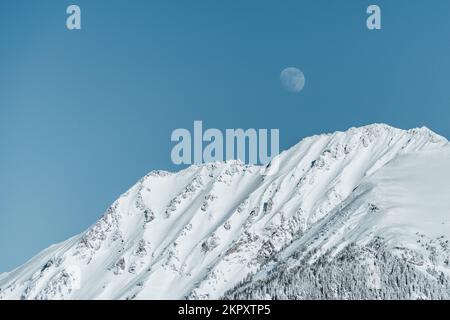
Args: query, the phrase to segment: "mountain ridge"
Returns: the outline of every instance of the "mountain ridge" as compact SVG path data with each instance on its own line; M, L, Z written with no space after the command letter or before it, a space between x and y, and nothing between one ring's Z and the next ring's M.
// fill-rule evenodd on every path
M197 299L220 298L252 274L263 278L261 271L291 246L294 240L304 237L327 219L331 219L339 209L360 187L361 182L403 155L446 149L448 141L425 127L407 130L402 130L383 124L374 124L363 127L305 138L278 156L279 170L268 175L261 175L261 166L246 165L236 160L220 163L210 163L192 166L178 172L152 171L121 196L98 221L82 233L45 250L20 267L8 273L0 274L0 298L27 299L139 299L184 298ZM341 247L345 249L347 243L329 243ZM336 223L349 223L337 218ZM289 253L282 258L289 261ZM311 246L321 246L312 241ZM267 170L272 170L269 163Z

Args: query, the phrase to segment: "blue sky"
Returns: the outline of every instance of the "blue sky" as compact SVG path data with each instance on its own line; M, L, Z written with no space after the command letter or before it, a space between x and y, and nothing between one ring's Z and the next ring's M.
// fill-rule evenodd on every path
M367 1L363 0L255 1L180 1L48 0L42 1L0 0L0 272L11 270L47 246L81 232L96 220L113 201L141 177L153 169L178 170L170 161L170 133L177 128L192 129L194 120L202 120L205 128L280 128L280 149L285 149L307 136L381 121L404 129L425 125L444 136L450 137L450 39L450 1L434 0L432 7L425 0ZM280 71L289 66L299 67L305 73L306 85L302 92L293 94L283 89L279 80ZM382 31L369 31L366 27L366 7L374 2L382 8ZM82 12L82 31L68 31L65 26L67 5L78 4Z

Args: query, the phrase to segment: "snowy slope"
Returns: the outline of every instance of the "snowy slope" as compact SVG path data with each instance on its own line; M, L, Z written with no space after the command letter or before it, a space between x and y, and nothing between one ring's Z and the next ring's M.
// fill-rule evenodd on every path
M447 198L450 193L450 146L438 149L422 151L398 156L373 175L363 179L361 183L344 202L324 219L277 254L256 273L228 293L227 298L240 299L294 298L298 299L313 298L327 298L391 298L450 299L450 202Z
M237 298L244 287L266 281L282 268L310 265L322 258L332 259L351 245L365 246L377 239L394 255L408 259L423 259L417 265L418 272L450 276L448 260L450 256L446 242L450 237L450 182L450 153L447 140L424 128L405 131L379 124L307 138L278 157L279 171L272 171L274 166L269 166L270 175L261 175L261 168L234 161L193 166L177 173L151 172L118 199L96 223L83 233L45 250L22 266L7 274L0 275L0 299L177 299L220 298L227 292Z

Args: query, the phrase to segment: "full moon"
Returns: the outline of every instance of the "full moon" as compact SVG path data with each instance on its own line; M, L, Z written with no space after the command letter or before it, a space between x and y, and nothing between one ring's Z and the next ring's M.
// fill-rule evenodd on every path
M285 89L291 92L296 93L300 92L304 87L305 83L305 77L303 73L300 69L293 67L288 67L283 70L280 75L280 80L282 84Z

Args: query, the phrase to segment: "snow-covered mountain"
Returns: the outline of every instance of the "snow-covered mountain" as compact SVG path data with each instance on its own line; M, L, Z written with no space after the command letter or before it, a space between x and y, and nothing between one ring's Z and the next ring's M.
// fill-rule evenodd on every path
M279 170L271 172L273 165L265 169L272 174L262 175L260 166L250 166L237 161L192 166L177 173L159 171L151 172L118 199L94 225L84 232L62 243L50 247L14 271L0 275L0 299L183 299L252 298L256 299L361 298L450 298L450 147L447 140L425 128L404 131L385 125L376 124L346 131L309 137L278 156Z

